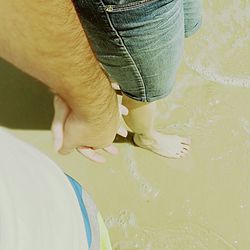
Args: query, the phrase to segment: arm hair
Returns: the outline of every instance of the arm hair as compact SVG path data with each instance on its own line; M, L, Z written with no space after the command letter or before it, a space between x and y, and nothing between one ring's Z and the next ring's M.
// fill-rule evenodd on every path
M110 122L113 118L118 116L118 112L116 95L109 82L99 65L91 50L88 42L77 15L72 2L69 0L38 0L34 1L26 0L0 0L0 56L13 64L22 70L40 80L66 101L74 112L90 122L95 126L99 127L104 124Z

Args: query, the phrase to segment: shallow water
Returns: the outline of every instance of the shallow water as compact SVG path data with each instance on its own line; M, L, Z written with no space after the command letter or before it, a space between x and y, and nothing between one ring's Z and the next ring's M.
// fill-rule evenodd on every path
M250 38L249 33L250 5L249 1L234 1L205 1L203 27L196 35L187 40L183 62L177 76L177 84L171 95L166 100L160 101L155 126L164 133L178 134L192 137L192 150L186 158L178 160L166 159L134 146L129 138L125 140L119 139L116 144L121 152L117 157L108 156L108 162L103 165L97 165L74 153L65 157L57 155L53 151L49 130L34 130L48 128L51 115L51 96L37 82L3 62L0 66L3 71L1 96L11 85L14 91L23 84L24 92L32 95L34 99L14 98L12 93L6 94L0 100L11 100L13 110L23 107L10 118L8 102L2 101L1 106L2 113L1 124L15 128L14 133L35 145L57 162L68 173L81 182L93 197L102 212L110 232L114 249L125 250L201 250L206 249L213 250L250 249L250 87L249 75L250 56ZM23 130L23 117L29 117L28 130ZM32 118L37 121L37 114L39 114L39 124L32 122ZM33 109L28 104L38 103ZM22 111L24 116L18 115Z
M194 70L199 74L209 80L225 84L229 84L239 86L245 86L250 87L249 63L250 63L249 49L250 33L249 35L250 17L250 5L249 0L234 0L224 1L226 0L211 1L205 0L204 4L203 25L201 31L196 35L195 39L189 39L186 42L186 50L185 52L184 61L188 67Z

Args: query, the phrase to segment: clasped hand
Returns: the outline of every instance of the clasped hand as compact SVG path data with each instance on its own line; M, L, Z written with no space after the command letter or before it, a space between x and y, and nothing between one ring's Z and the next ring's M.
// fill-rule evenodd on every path
M105 158L101 155L98 149L102 148L105 151L111 154L115 155L118 153L118 149L109 141L114 139L107 138L104 131L98 134L92 126L87 123L82 119L76 116L63 99L56 95L54 98L54 117L51 128L54 142L54 146L57 151L62 154L67 154L71 152L75 149L87 158L91 160L96 162L101 163L105 162ZM128 114L128 109L122 105L119 105L120 117ZM120 127L116 133L126 138L127 134L127 131L124 127ZM100 146L96 143L104 143L108 145ZM114 135L116 134L114 130Z

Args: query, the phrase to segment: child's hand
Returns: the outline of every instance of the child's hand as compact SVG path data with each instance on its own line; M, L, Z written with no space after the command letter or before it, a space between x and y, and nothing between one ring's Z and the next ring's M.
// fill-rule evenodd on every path
M89 159L100 163L105 162L105 158L99 154L96 150L97 148L101 148L107 152L114 155L118 153L117 148L113 145L108 145L110 140L104 131L98 133L92 128L93 126L89 125L83 120L81 120L75 116L68 106L59 96L54 96L54 106L55 112L54 117L51 128L54 140L55 149L62 154L67 154L71 152L76 149L82 154ZM118 130L117 134L118 134L126 138L127 134L127 130L121 127ZM123 115L129 114L127 108L121 105L120 108L120 114Z

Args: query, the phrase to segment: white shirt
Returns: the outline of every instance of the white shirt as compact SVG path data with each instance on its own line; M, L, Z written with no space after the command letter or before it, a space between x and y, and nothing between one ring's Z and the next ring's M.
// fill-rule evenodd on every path
M85 230L79 205L71 185L64 174L55 163L33 147L19 140L0 128L0 250L88 250Z

